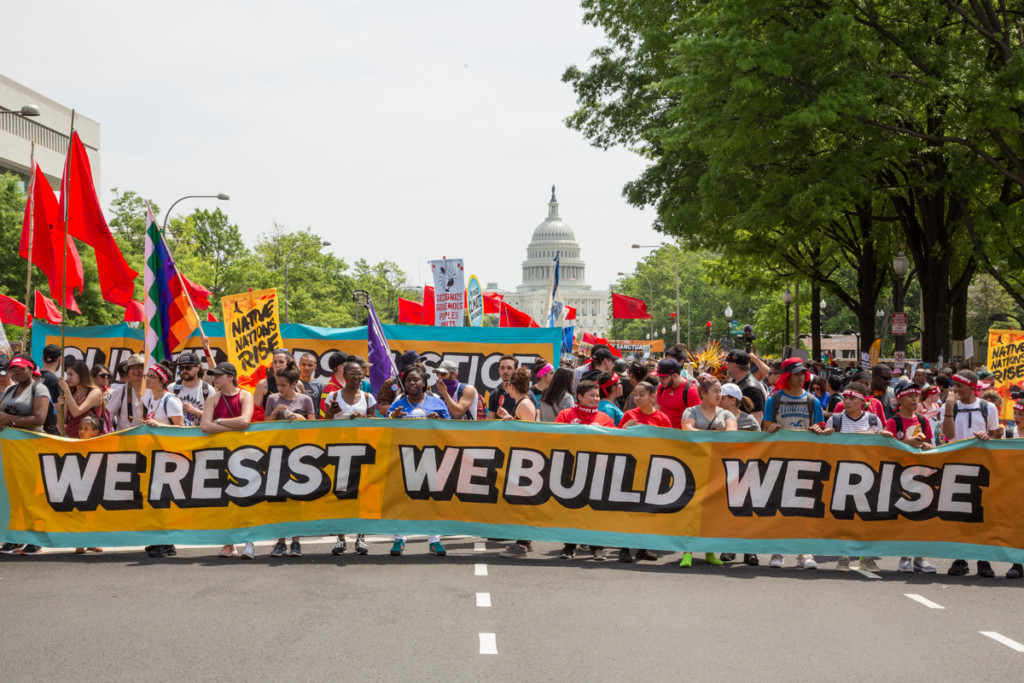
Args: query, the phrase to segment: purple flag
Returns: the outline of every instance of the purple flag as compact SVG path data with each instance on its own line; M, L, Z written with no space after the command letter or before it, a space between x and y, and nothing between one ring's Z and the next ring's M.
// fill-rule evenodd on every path
M373 393L376 395L385 382L391 378L398 376L398 371L391 353L389 343L385 336L379 319L371 302L367 302L368 317L367 322L368 360L371 364L370 373L370 381Z

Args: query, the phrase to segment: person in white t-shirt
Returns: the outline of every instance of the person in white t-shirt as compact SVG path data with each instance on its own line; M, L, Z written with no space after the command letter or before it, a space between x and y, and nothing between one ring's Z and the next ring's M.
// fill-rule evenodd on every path
M201 379L200 357L195 353L188 350L180 354L177 359L177 366L182 380L170 386L169 390L180 399L183 405L184 421L186 426L199 426L207 397L215 391L212 386Z
M147 390L142 399L143 411L145 417L144 422L151 427L162 426L184 426L182 401L176 396L166 390L172 376L172 371L166 361L151 365L145 376Z
M942 427L946 439L951 442L975 438L984 441L999 437L998 411L994 406L978 397L979 384L977 374L968 370L961 370L952 377L953 388L943 410ZM965 559L956 559L948 571L948 575L961 576L969 573L969 565ZM984 578L993 578L995 574L988 561L978 560L977 565L978 576Z

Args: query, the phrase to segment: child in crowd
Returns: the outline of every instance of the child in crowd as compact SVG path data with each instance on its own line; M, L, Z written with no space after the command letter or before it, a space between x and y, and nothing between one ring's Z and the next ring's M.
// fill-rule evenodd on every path
M95 438L100 435L101 425L100 419L95 414L87 414L78 422L78 439L83 440ZM75 552L79 554L83 554L87 551L100 552L104 550L99 547L91 547L87 549L83 548L76 548Z
M601 399L597 408L610 417L616 426L621 422L624 413L615 402L622 396L623 388L620 377L616 372L607 372L601 374L597 380L599 387Z
M671 428L671 423L668 417L662 412L656 409L654 403L658 386L646 380L637 383L631 395L636 407L625 412L619 424L619 428L626 428L636 425L646 425Z

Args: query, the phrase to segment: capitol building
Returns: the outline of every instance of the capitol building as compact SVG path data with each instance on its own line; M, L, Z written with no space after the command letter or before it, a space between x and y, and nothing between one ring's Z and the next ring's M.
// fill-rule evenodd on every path
M574 326L576 337L586 331L604 338L611 328L608 290L594 290L585 281L585 263L581 258L581 251L572 228L559 217L559 206L553 185L547 218L536 227L527 249L527 258L522 263L522 282L514 292L499 290L507 303L529 315L542 327L547 325L547 298L549 294L549 282L557 253L560 261L559 297L566 305L576 309L576 321L565 321L564 326Z

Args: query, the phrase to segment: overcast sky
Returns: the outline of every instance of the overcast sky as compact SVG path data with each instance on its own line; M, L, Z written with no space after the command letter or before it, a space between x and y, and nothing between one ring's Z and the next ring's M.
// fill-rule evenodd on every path
M587 281L596 288L605 288L642 255L630 243L658 243L662 238L650 228L653 213L628 207L621 195L622 185L641 171L643 160L623 150L600 151L562 123L575 107L574 93L559 77L569 64L585 65L590 51L603 42L601 33L582 23L582 10L573 2L383 2L294 0L290 2L81 3L77 2L13 3L5 7L4 74L101 123L101 198L108 207L111 187L135 190L165 208L181 195L229 193L231 202L179 203L175 213L220 204L251 244L276 221L294 230L309 226L333 243L329 249L345 259L395 260L414 284L429 277L428 258L464 257L468 271L508 289L518 284L531 232L546 216L551 184L557 185L562 218L574 228L587 264Z

